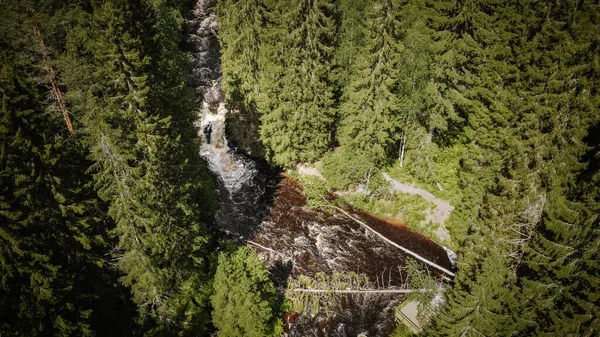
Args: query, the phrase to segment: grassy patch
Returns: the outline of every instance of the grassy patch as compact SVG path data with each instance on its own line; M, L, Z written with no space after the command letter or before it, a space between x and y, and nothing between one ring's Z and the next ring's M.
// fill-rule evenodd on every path
M401 182L409 183L413 184L430 192L440 199L448 200L452 205L456 205L461 200L462 192L459 183L460 160L463 156L465 148L461 143L453 146L436 150L433 159L432 167L435 172L436 178L444 190L440 191L433 180L418 179L423 176L414 171L420 169L412 167L410 161L404 163L404 167L400 168L397 162L390 166L384 169L391 177Z
M366 211L377 217L391 219L403 222L413 231L427 236L433 239L437 239L436 230L440 225L431 222L427 223L423 223L430 212L435 210L435 204L428 201L417 195L391 191L387 182L383 178L379 173L372 176L366 189L359 193L352 192L342 195L334 203L346 203L357 209ZM332 188L329 184L321 179L313 176L305 176L300 174L295 170L289 170L288 173L291 178L299 181L303 186L303 194L307 199L307 206L312 207L319 207L328 203L322 198L328 196L328 188Z
M407 226L413 230L418 232L422 232L426 229L419 225L426 219L429 209L434 209L435 205L416 195L401 193L393 193L386 191L370 195L362 194L348 194L343 196L342 200L356 208L364 210L378 217L397 219L406 222Z

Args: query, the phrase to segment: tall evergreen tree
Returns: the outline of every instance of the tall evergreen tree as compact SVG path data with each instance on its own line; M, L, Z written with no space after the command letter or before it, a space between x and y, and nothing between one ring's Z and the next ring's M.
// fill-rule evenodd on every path
M385 162L397 138L399 101L398 96L398 77L401 64L399 54L402 47L399 41L399 19L398 15L399 5L397 1L376 1L370 5L368 10L367 27L368 33L366 38L367 44L356 59L357 64L352 83L348 88L347 99L341 106L341 120L338 136L340 144L347 152L360 155L375 164L381 164Z
M486 2L470 1L462 3L441 1L429 4L431 11L431 25L434 30L433 37L436 45L431 80L435 86L433 99L443 106L465 120L464 135L468 148L462 162L460 176L463 197L450 218L449 228L459 244L467 236L469 225L477 221L478 211L483 203L485 194L494 187L502 166L502 152L511 138L509 126L516 120L507 107L509 93L501 79L507 79L506 83L512 83L517 75L518 68L511 64L505 44L516 36L507 29L512 22L501 17L521 17L516 12L501 14L496 12L504 5Z
M455 107L469 122L465 131L469 141L467 153L462 165L465 199L457 208L458 213L454 220L460 219L463 227L454 227L454 234L462 238L458 268L454 287L448 292L448 302L427 332L435 336L450 336L511 335L517 331L512 321L512 313L507 309L514 300L511 290L516 281L515 267L518 263L517 251L521 238L513 226L517 223L531 224L539 213L539 202L545 198L539 187L539 176L526 173L537 165L529 161L528 150L519 140L519 136L515 129L520 119L519 112L510 105L516 100L515 89L510 85L515 76L514 54L505 46L522 33L511 23L511 19L518 20L520 14L512 4L471 1L456 6L437 4L439 10L448 14L451 19L445 29L453 29L439 36L448 42L445 53L453 67L447 70L445 94L451 97Z
M67 195L68 177L59 173L61 169L66 171L68 167L60 145L61 137L51 137L55 125L45 120L33 85L10 65L9 55L3 53L0 77L2 106L2 180L1 211L2 225L0 229L1 246L0 263L2 276L0 304L1 330L9 336L27 335L34 336L50 334L61 336L90 335L89 308L81 304L85 294L74 294L68 290L74 285L77 275L67 261L72 256L72 263L85 267L83 251L93 243L89 235L90 218L83 217L87 208L84 201L78 203ZM81 177L71 177L77 181Z
M593 202L585 206L572 202L569 190L580 167L579 159L585 149L584 140L586 126L594 122L592 110L596 100L591 93L595 79L587 76L591 62L586 60L593 38L569 31L577 29L577 22L587 22L586 30L594 20L578 19L573 15L582 4L566 3L559 6L536 1L526 4L479 4L467 13L455 13L460 21L470 15L475 17L458 27L466 27L476 33L468 37L488 47L473 50L486 58L485 66L478 66L469 73L478 74L481 81L471 81L469 89L460 91L470 104L468 134L478 146L470 150L463 164L464 174L480 192L470 189L465 195L469 198L479 198L481 206L470 210L468 235L464 241L455 285L449 294L449 301L427 333L431 335L463 335L468 336L491 335L593 335L597 321L593 319L597 296L591 296L584 289L594 284L598 267L585 258L593 258L588 239L597 246L597 238L593 236L595 206ZM567 80L580 71L582 81L578 83ZM570 17L570 25L562 25L569 20L554 19L564 15ZM579 256L572 254L574 247L583 247ZM587 239L579 240L576 233L586 233ZM471 203L465 203L458 208L473 207ZM573 265L586 266L575 272ZM467 170L474 162L476 170ZM542 27L539 32L532 27ZM570 38L577 35L581 40Z
M598 125L598 78L594 74L598 65L597 34L589 33L598 29L598 5L591 2L550 3L534 2L522 9L537 17L540 30L525 46L534 59L520 59L525 65L523 75L528 84L521 89L528 94L524 106L529 117L524 119L530 128L523 127L524 141L535 149L530 156L542 162L539 172L548 196L541 218L535 229L527 233L528 244L523 247L520 286L520 303L513 309L518 313L515 318L523 335L544 336L592 336L600 331L598 312L599 297L588 289L598 288L598 247L600 240L598 233L598 188L590 185L597 173L592 150L589 155L584 156L588 148L586 139L594 145L595 135L585 136L591 125Z
M26 72L12 61L17 58L14 53L3 52L1 56L0 83L0 96L2 108L0 158L2 164L0 204L0 275L0 329L5 336L91 336L97 334L130 335L134 311L118 303L123 301L114 283L116 279L107 267L103 252L109 244L107 231L112 225L102 214L104 210L92 187L90 176L85 173L88 163L85 159L85 148L81 146L79 137L69 137L60 114L43 110L43 98ZM113 321L117 326L105 325Z
M264 59L270 60L264 67L258 108L262 111L260 133L262 142L266 147L273 162L280 165L288 165L295 161L315 161L324 153L330 144L335 111L331 76L335 27L334 15L335 7L333 2L328 0L292 1L283 3L273 4L271 12L280 14L280 18L274 18L274 29L264 37L272 39L271 45L266 47Z
M2 110L0 159L2 163L0 205L0 275L0 331L8 336L37 336L132 335L134 327L135 308L128 305L128 292L116 283L117 274L111 268L106 253L112 243L107 232L114 224L105 214L106 208L93 190L92 179L86 171L91 162L85 159L87 152L78 134L70 135L65 126L64 111L58 102L61 82L55 71L58 50L51 47L52 42L64 37L61 24L69 20L69 11L60 10L61 6L52 1L7 1L0 9L0 46L1 52L0 95Z
M277 319L275 309L275 289L272 282L268 276L267 270L250 247L241 247L231 254L221 253L218 259L218 265L215 276L214 285L214 293L211 298L213 306L213 323L219 329L219 336L276 336L282 333L281 321Z
M100 196L110 204L108 212L117 224L113 232L120 240L116 252L120 267L125 274L121 282L131 288L134 301L141 309L159 322L158 329L166 329L163 333L191 330L202 331L208 321L204 307L208 297L207 261L209 236L205 222L214 206L212 187L204 166L197 160L199 148L193 138L189 111L169 110L178 107L189 110L191 93L184 88L185 80L168 75L150 72L151 67L166 72L172 67L178 74L182 74L180 60L166 61L175 45L159 42L144 53L142 41L149 37L139 35L137 18L145 18L144 27L150 26L149 22L170 15L171 22L178 18L163 2L143 3L141 7L122 1L113 1L95 7L93 12L85 14L87 20L71 28L67 39L69 43L64 62L72 66L64 68L64 78L69 91L66 97L82 124L95 164L91 167ZM172 34L169 27L156 23L148 34L155 40L163 34ZM182 100L165 97L169 93ZM149 87L149 83L161 90L157 91ZM153 59L147 58L146 54L154 55Z
M336 42L334 54L335 60L335 71L336 91L336 96L341 96L341 93L347 90L346 87L350 82L351 77L354 71L356 57L359 55L366 42L366 10L370 2L366 0L353 1L351 0L343 0L338 2L338 20L339 22L336 37Z
M453 128L461 127L463 119L459 117L450 98L442 94L445 88L444 79L439 79L440 74L436 74L439 59L444 52L444 43L435 43L434 36L434 30L427 26L427 22L432 19L432 10L426 7L424 1L408 1L401 6L400 13L401 20L400 29L403 48L399 54L402 64L399 70L399 125L401 129L401 136L400 143L397 153L400 167L407 169L411 175L421 181L436 184L441 189L433 164L435 157L439 151L439 146L450 145L448 140L454 137L456 132ZM448 137L448 133L454 135Z
M266 6L263 1L249 0L230 1L218 1L217 10L219 26L219 39L222 52L221 63L223 78L220 85L226 94L226 98L230 111L228 118L228 127L233 138L239 145L247 149L250 154L261 155L263 150L258 142L259 136L260 113L257 106L257 98L262 67L260 54L263 41L264 28L268 15Z

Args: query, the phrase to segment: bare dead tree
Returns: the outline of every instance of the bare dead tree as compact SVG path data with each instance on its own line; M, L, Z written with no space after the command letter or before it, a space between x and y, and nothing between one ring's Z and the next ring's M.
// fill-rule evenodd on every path
M63 98L62 93L58 84L58 77L55 71L51 65L44 66L44 68L48 76L46 78L50 81L51 89L51 98L56 102L58 109L62 114L69 132L73 134L73 129L72 125L66 105ZM39 38L39 48L33 48L40 53L44 65L46 65L49 60L49 51L45 44L40 31L38 27L33 27L33 34ZM34 15L36 10L32 8L28 8L29 14Z

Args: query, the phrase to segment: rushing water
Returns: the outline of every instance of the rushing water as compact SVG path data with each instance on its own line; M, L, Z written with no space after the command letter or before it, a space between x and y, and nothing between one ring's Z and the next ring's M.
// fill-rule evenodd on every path
M225 126L227 112L218 83L220 72L218 61L218 43L216 37L216 19L214 13L214 0L199 0L193 13L191 41L194 47L197 91L203 98L201 118L198 125L199 135L203 140L201 155L207 162L210 169L217 179L220 207L215 216L215 221L220 231L241 242L249 242L270 269L277 286L285 288L287 280L302 274L311 276L319 272L330 273L334 271L360 273L366 275L379 287L400 286L405 279L398 267L404 265L406 254L365 229L345 215L309 208L296 183L274 172L268 167L232 150L227 139ZM386 336L394 329L393 308L403 297L392 294L377 295L345 295L335 309L333 315L318 314L313 316L286 313L286 332L292 336L356 336L361 333L370 336ZM405 227L394 225L361 212L348 209L351 214L391 240L448 269L452 268L444 249L421 235L413 233Z
M272 190L278 179L273 174L269 174L267 166L259 169L259 164L241 154L235 153L229 146L225 133L225 116L227 111L223 103L218 103L216 111L210 108L208 104L204 104L202 116L200 123L200 135L204 140L200 155L207 161L210 171L217 176L220 207L215 216L216 223L222 231L246 238L251 238L257 227L268 215L270 210L269 206L272 200Z
M401 274L398 267L404 265L406 254L360 226L357 222L342 214L307 207L298 185L290 179L273 173L242 154L235 153L230 147L225 134L226 110L224 103L213 105L204 103L199 125L200 135L204 140L201 152L218 181L220 207L215 216L216 223L221 231L243 242L250 242L270 269L278 287L285 287L287 279L301 274L312 276L319 272L330 273L334 271L361 273L367 275L378 286L401 286L407 276ZM394 327L392 308L403 298L397 295L346 295L333 316L318 314L314 317L287 315L287 332L293 336L355 336L361 332L369 336L388 335ZM348 209L351 214L391 240L448 269L452 268L444 249L426 238L407 229L373 217L365 213Z

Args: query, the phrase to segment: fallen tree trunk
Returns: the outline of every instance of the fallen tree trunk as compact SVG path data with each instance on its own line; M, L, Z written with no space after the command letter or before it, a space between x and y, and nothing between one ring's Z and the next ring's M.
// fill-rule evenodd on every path
M454 277L454 273L428 260L409 250L390 240L370 227L366 224L358 219L357 219L344 210L336 206L328 205L339 211L370 231L375 234L388 243L400 249L411 256L418 260L435 268L445 273L450 276Z
M267 247L264 246L252 241L248 240L245 241L248 243L254 245L265 250L269 251L282 257L285 259L292 260L292 258L284 254Z
M282 292L289 291L293 292L316 293L343 293L350 294L387 293L410 293L421 292L419 293L433 292L438 291L431 289L393 289L371 290L366 289L362 290L342 289L333 289L329 290L323 289L311 289L295 288L291 289L281 288L276 289Z

